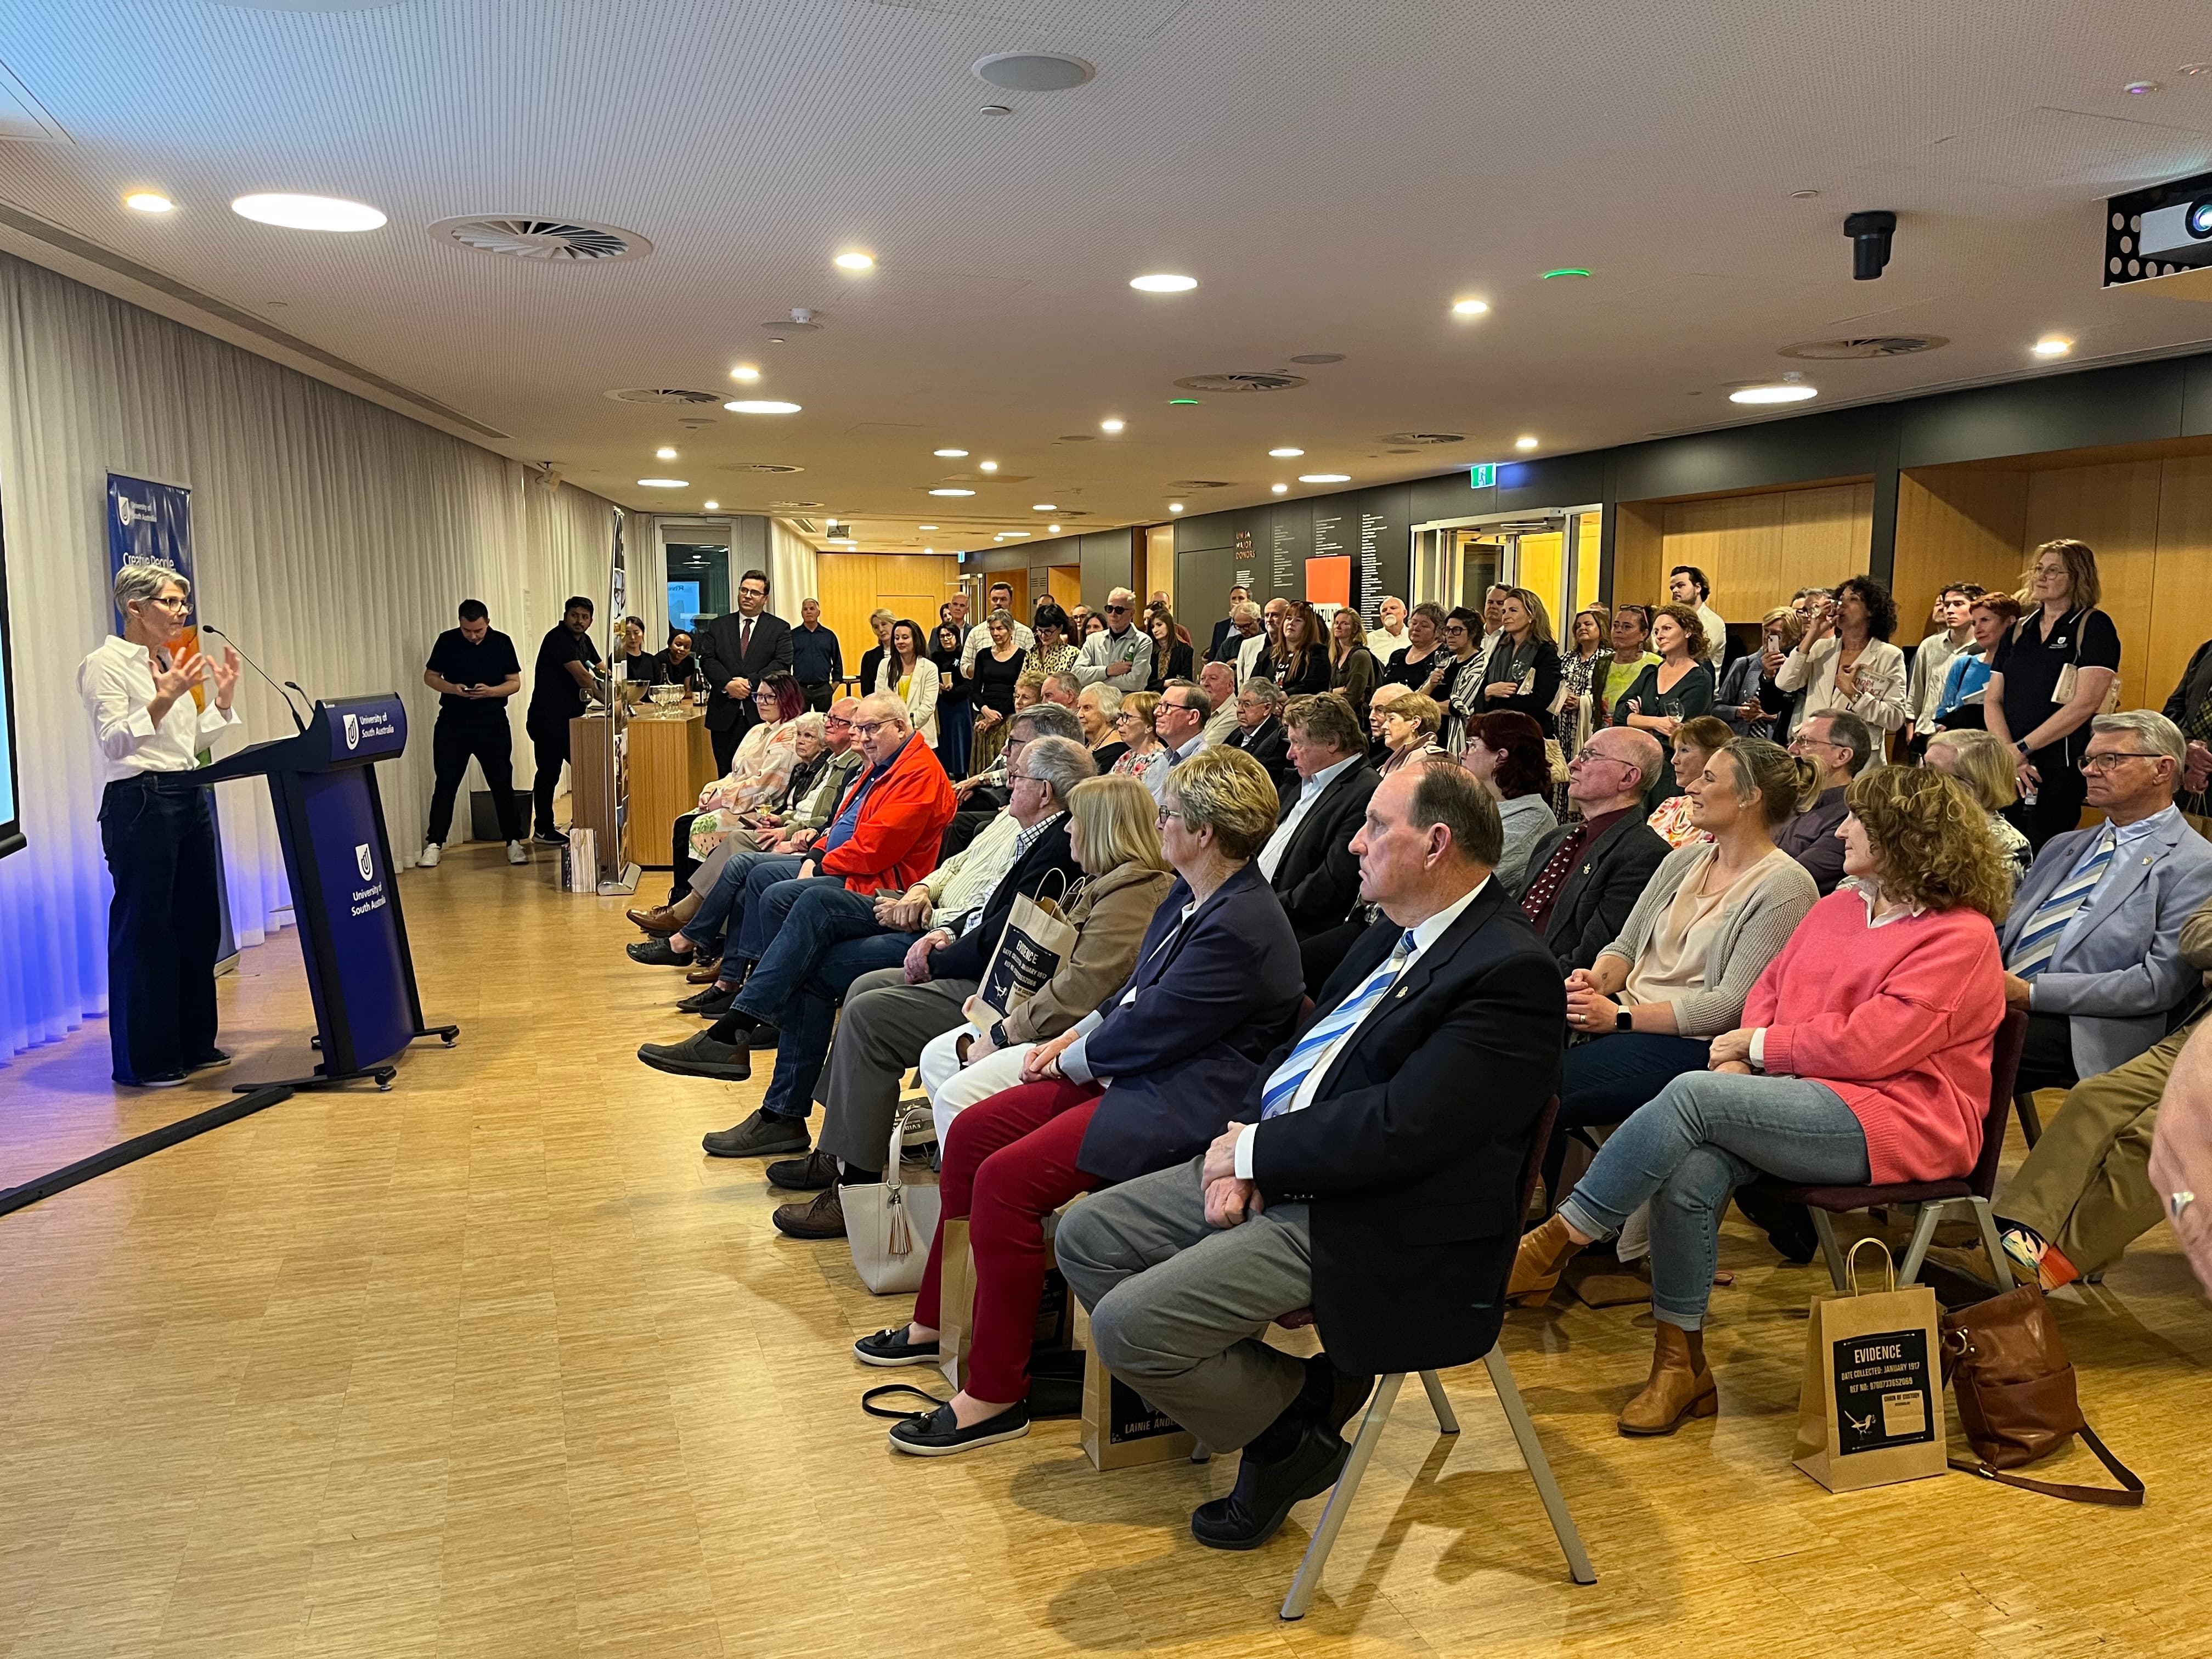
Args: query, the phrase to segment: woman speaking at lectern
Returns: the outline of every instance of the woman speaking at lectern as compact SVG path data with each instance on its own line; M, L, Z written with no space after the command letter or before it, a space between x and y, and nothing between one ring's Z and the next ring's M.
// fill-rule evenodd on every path
M102 848L115 887L108 933L111 1040L114 1081L137 1087L173 1087L194 1072L228 1063L215 1044L217 1021L213 968L220 940L216 834L207 791L189 784L199 752L226 729L243 724L231 707L241 663L227 644L221 662L201 654L188 638L189 583L171 570L152 564L131 564L114 580L114 603L126 626L82 659L77 684L100 743L105 785L100 817ZM204 686L204 708L193 694Z

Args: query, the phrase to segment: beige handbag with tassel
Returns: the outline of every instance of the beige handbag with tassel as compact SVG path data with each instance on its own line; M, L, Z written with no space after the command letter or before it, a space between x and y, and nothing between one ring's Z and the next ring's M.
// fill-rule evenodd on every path
M934 1182L908 1184L901 1180L904 1135L912 1122L927 1123L930 1111L926 1104L898 1113L893 1122L880 1183L839 1186L851 1255L859 1278L873 1295L912 1294L919 1288L940 1213L940 1192Z

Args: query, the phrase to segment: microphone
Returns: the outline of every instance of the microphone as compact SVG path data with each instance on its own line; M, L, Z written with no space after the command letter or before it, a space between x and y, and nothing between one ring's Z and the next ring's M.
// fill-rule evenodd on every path
M307 726L289 696L252 657L238 646L237 641L219 628L203 622L198 625L201 631L222 640L267 684L277 690L294 721L297 732L305 733Z

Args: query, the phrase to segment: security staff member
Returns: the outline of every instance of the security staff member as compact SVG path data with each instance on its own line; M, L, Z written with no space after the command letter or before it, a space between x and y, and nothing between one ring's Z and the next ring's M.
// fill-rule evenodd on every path
M534 748L533 803L536 840L549 845L566 844L553 818L553 802L562 768L569 758L569 720L580 712L585 698L597 699L595 672L600 656L588 633L595 613L592 600L577 595L566 601L563 621L544 636L538 656L526 726Z
M424 846L418 861L422 867L436 867L450 827L456 795L472 757L479 763L487 788L492 793L510 865L528 861L512 779L512 742L506 701L521 689L520 662L511 638L489 626L487 606L471 598L459 605L459 626L438 636L422 676L426 684L440 693L440 711L433 738L434 783Z
M134 562L117 575L112 596L126 625L82 660L76 681L100 746L105 785L100 816L102 848L113 882L108 939L111 1044L114 1081L143 1089L175 1086L192 1073L227 1064L229 1057L216 1046L217 1016L213 971L220 941L216 838L208 792L188 782L200 751L224 731L243 724L231 708L241 662L227 645L221 662L202 655L188 640L189 583L167 567Z

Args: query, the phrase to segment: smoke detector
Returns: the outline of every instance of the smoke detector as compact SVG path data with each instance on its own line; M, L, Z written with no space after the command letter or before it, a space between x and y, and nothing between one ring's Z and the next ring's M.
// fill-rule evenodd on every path
M604 394L611 400L638 404L680 407L717 406L722 402L721 394L684 389L632 388L611 390Z
M818 331L827 319L825 314L811 307L799 307L792 308L785 319L765 322L759 326L774 335L786 336Z
M1939 349L1949 343L1948 337L1900 335L1888 335L1805 342L1782 348L1778 354L1790 359L1814 361L1873 360L1899 356Z
M432 234L476 251L514 258L554 264L599 264L641 256L653 251L650 241L631 230L581 221L529 216L487 216L448 218L428 227Z
M1224 393L1247 393L1277 392L1301 387L1308 383L1305 377L1282 373L1246 372L1194 375L1176 380L1173 385L1185 390Z
M1412 431L1387 434L1376 440L1387 445L1407 446L1446 446L1467 441L1464 434Z

